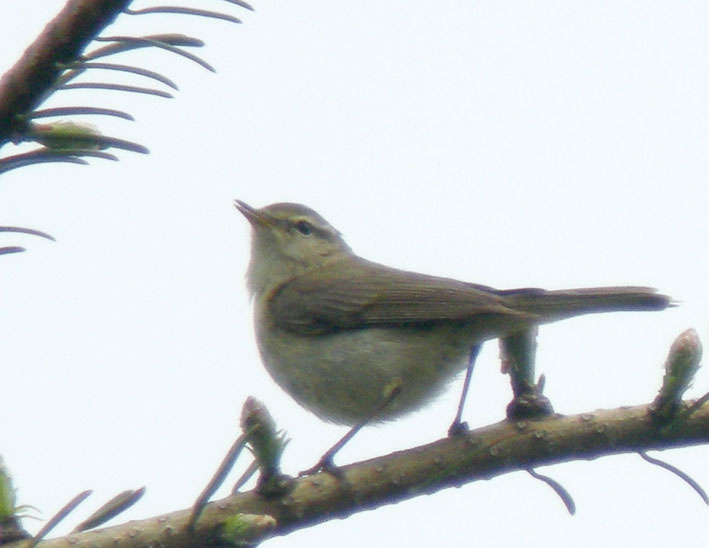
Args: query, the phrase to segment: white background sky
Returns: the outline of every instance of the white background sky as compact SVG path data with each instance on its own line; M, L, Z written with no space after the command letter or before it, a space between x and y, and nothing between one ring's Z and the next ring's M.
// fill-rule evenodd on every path
M614 314L575 319L541 329L538 363L557 411L570 414L651 401L658 387L671 340L690 326L709 342L707 183L709 179L709 6L704 2L527 2L255 0L256 13L196 0L191 5L227 10L245 19L241 26L183 16L123 16L106 34L181 32L206 39L208 46L199 52L219 69L216 75L162 51L114 58L168 74L182 89L172 101L115 92L61 92L50 104L126 108L138 122L81 117L106 133L147 144L150 156L120 152L120 163L93 160L90 167L62 165L28 167L5 174L0 182L0 223L34 227L54 234L57 244L19 235L0 235L0 245L24 244L29 252L0 258L2 377L1 453L14 477L20 502L38 506L46 519L78 491L92 487L96 493L58 532L65 531L115 492L147 485L145 499L121 519L137 519L190 506L235 437L240 406L249 394L262 399L292 439L283 463L290 474L311 465L345 429L323 423L299 407L268 378L257 357L243 275L248 261L249 229L231 205L237 197L259 207L275 201L302 201L321 212L361 255L395 266L502 287L533 286L552 288L630 284L654 285L683 303L667 312ZM268 541L271 547L328 546L704 546L708 510L685 483L631 455L543 468L573 493L579 512L571 518L550 489L521 472L368 512ZM443 436L456 408L458 383L445 396L418 414L363 432L337 459L343 464L432 441ZM0 2L0 68L9 68L64 2ZM465 418L474 427L502 420L510 392L491 341L478 361ZM661 455L709 487L708 448L667 451ZM709 375L703 370L689 395L695 398L709 389ZM96 72L90 80L147 83L142 80Z

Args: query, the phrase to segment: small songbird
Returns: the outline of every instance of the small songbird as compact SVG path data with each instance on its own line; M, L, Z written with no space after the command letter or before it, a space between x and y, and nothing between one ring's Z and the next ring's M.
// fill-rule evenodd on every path
M431 400L465 365L470 349L486 340L507 336L544 324L579 315L602 312L663 310L672 304L669 298L648 287L607 287L549 291L535 288L500 290L476 284L395 269L363 259L352 252L340 233L315 211L301 204L279 203L256 209L237 199L235 206L248 220L252 228L251 258L247 274L248 288L254 299L255 334L262 359L273 379L300 404L324 420L353 426L366 419L382 402L385 392L394 382L399 388L398 396L375 417L384 421L418 409Z

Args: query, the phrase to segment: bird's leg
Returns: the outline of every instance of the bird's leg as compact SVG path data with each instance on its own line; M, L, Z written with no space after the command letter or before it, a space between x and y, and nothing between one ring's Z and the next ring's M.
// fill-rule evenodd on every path
M514 397L512 401L507 407L507 418L511 420L532 418L550 415L554 412L550 402L543 394L543 377L535 383L535 365L537 328L534 327L499 339L503 373L509 373Z
M326 471L338 477L338 468L333 462L333 458L363 427L369 424L394 401L401 391L402 381L397 378L385 387L383 400L370 414L350 428L348 432L329 449L325 452L316 465L299 473L299 476L309 475L321 471Z
M481 345L476 345L471 348L470 352L464 380L463 387L455 418L448 430L448 435L453 437L467 433L468 429L467 423L462 421L462 415L475 363L481 348Z

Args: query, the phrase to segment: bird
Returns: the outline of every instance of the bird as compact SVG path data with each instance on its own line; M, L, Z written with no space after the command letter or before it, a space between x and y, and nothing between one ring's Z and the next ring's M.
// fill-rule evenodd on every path
M672 305L672 300L651 287L629 286L550 290L536 288L498 289L479 284L401 270L370 261L356 255L337 230L313 209L298 203L275 203L259 209L237 199L234 206L252 225L251 254L245 281L253 301L256 342L265 368L278 385L298 403L326 422L354 426L371 417L374 409L379 409L373 422L386 422L421 408L436 397L466 366L471 350L484 341L520 333L540 325L585 314L620 311L660 311ZM393 385L398 395L383 408L379 408Z

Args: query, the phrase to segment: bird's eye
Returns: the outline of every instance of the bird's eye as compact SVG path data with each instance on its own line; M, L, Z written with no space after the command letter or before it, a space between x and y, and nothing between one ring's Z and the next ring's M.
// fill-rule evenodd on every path
M295 223L295 227L297 231L301 233L302 235L307 236L311 234L313 230L312 225L306 221L302 220Z

